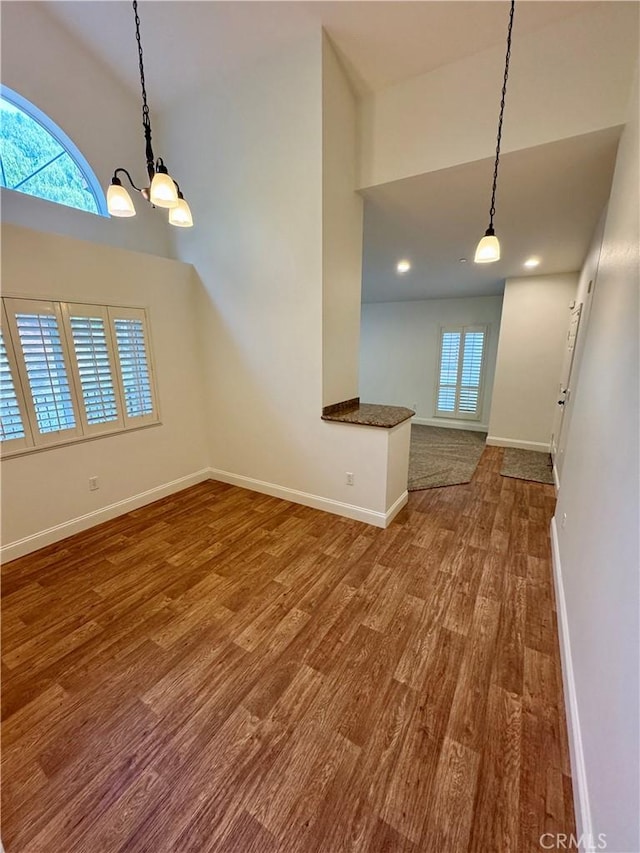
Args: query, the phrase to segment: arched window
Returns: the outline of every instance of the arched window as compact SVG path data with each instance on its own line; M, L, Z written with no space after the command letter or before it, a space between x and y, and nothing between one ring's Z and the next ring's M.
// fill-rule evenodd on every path
M69 137L44 113L20 95L3 85L0 89L0 186L99 215L108 215L105 196L93 171L84 157Z

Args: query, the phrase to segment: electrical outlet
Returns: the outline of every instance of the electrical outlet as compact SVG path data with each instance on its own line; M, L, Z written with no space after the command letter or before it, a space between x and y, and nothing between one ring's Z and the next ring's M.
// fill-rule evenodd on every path
M89 478L89 490L91 491L98 490L99 488L99 482L98 477L94 476Z
M346 484L352 486L354 485L354 474L350 472L346 472Z
M567 514L565 513L563 513L561 521L561 527L563 530L566 526L567 518Z
M417 408L418 406L416 402L414 402L411 407L414 412L417 412Z

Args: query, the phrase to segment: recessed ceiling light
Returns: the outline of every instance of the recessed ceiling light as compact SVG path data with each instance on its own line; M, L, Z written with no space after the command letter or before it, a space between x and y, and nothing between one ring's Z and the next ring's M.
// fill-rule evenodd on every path
M539 259L535 257L531 257L524 262L524 266L527 268L533 268L537 267L540 263Z
M403 274L407 272L411 269L411 263L407 260L400 260L397 264L397 273Z
M459 261L461 263L466 263L467 261L467 259L465 258L460 258Z

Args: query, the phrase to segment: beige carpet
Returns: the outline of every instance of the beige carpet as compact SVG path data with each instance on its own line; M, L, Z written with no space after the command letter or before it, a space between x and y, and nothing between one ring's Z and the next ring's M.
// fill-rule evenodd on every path
M506 448L504 452L503 464L500 472L502 476L549 484L554 484L551 456L547 453L510 448Z
M463 484L469 482L481 457L485 445L486 433L464 430L442 428L419 425L411 425L411 437L408 490L413 491L451 485Z

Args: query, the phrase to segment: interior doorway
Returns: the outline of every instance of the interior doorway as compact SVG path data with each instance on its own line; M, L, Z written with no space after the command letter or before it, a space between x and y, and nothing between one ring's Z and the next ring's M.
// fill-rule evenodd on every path
M582 311L582 303L578 303L571 310L566 348L558 388L558 398L551 440L551 453L554 465L559 468L559 461L560 439L564 422L566 409L571 396L571 378L575 357L575 352Z

